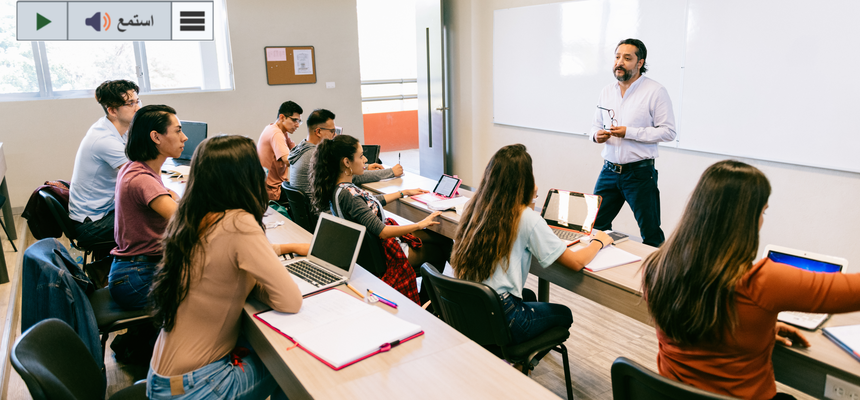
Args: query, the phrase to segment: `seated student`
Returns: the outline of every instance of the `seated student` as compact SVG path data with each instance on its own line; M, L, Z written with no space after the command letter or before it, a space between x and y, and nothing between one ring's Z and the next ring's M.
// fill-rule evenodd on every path
M312 167L310 179L312 190L312 201L317 212L323 212L330 209L333 215L364 225L368 235L374 235L389 242L395 238L412 234L420 240L421 246L409 249L406 258L413 268L407 271L403 270L401 246L382 245L386 252L386 273L399 274L403 279L397 282L391 280L390 275L380 277L387 283L414 301L418 302L414 271L425 261L444 265L450 254L451 241L434 232L422 230L429 226L439 224L434 220L441 212L434 212L418 223L402 226L386 225L383 212L383 206L390 202L405 196L426 193L424 189L411 189L384 195L374 195L352 183L354 176L364 174L365 159L361 144L353 136L339 135L333 139L324 141L318 145L311 161ZM388 253L392 250L398 254ZM408 286L398 286L401 283Z
M125 80L104 81L95 89L95 97L106 114L90 127L81 143L76 155L69 195L69 216L74 222L78 243L85 248L100 243L109 243L114 240L114 192L119 168L128 162L125 151L126 134L136 111L140 108L139 87L133 82Z
M265 399L277 389L277 384L249 344L240 335L242 310L249 293L279 312L296 313L302 306L302 296L297 286L279 260L278 255L292 252L304 255L308 252L308 244L271 244L267 239L262 221L268 199L264 179L253 141L246 137L232 135L212 137L202 142L193 156L187 187L174 218L170 220L163 244L165 257L155 276L150 298L156 324L161 326L147 380L148 399Z
M111 251L114 257L109 276L109 289L114 300L123 308L129 310L143 309L147 304L147 297L156 266L162 257L161 239L169 219L177 209L178 194L164 187L160 173L161 167L167 158L181 155L186 137L172 107L164 105L150 105L142 108L136 113L130 127L126 153L130 161L119 172L115 193L116 202L115 233L116 248Z
M261 166L269 170L265 180L267 188L268 199L280 202L284 202L287 198L281 199L281 183L289 179L289 166L287 162L287 158L290 152L296 145L289 137L302 124L301 115L303 111L299 105L292 101L288 101L281 104L278 111L278 117L276 121L268 125L262 132L256 146Z
M325 109L316 109L307 117L308 137L291 150L288 159L290 166L290 184L310 196L312 192L309 177L311 166L311 157L317 146L324 140L329 140L335 137L335 114ZM383 169L382 165L373 163L367 166L365 173L353 176L353 183L357 185L396 177L403 175L403 167L398 164L388 169Z
M595 231L594 237L585 248L575 252L568 249L563 241L555 235L540 215L529 207L536 195L536 189L531 158L524 145L516 144L503 147L497 151L487 166L477 191L464 210L455 239L451 263L458 278L483 283L493 288L503 298L503 305L514 343L524 342L553 327L570 327L572 323L572 312L564 305L537 302L533 292L523 287L530 270L533 255L544 269L555 261L578 272L597 255L598 251L612 243L612 239L603 232Z
M765 259L753 264L760 243L759 236L771 188L765 175L754 167L738 161L726 160L710 166L702 175L675 230L662 247L647 258L644 264L643 293L656 324L659 343L658 366L661 375L712 392L747 399L793 398L784 394L777 394L771 357L776 340L790 346L788 336L794 336L801 345L808 346L808 342L797 329L777 322L778 312L785 311L833 313L860 310L860 274L813 273Z

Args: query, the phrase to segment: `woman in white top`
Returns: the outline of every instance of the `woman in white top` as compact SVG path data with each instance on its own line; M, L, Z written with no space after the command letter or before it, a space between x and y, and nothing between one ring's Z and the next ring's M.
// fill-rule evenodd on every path
M564 305L537 302L533 291L524 288L533 255L544 269L555 261L578 272L604 247L612 243L612 239L605 233L596 231L593 238L585 248L575 252L567 249L566 244L554 234L540 215L529 207L535 197L537 188L534 179L531 158L523 144L504 146L490 160L477 191L466 207L456 235L451 263L458 278L483 283L491 287L502 297L504 309L514 343L524 342L553 327L570 327L572 323L571 311Z

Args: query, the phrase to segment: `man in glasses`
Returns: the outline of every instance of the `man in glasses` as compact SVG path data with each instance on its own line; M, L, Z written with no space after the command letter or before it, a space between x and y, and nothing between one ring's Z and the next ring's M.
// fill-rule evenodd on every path
M311 159L313 152L322 141L333 139L336 134L335 117L334 113L325 109L317 109L310 114L307 121L308 129L308 137L291 150L289 157L290 169L290 184L310 196L311 189L309 178ZM383 169L382 164L368 164L367 170L364 174L353 176L353 182L359 184L378 181L402 175L403 171L402 166L396 164L393 168Z
M85 248L92 248L95 244L114 243L114 207L115 189L118 169L128 162L125 151L128 130L136 111L141 107L138 84L127 80L115 80L104 82L95 89L95 98L105 111L105 116L96 121L89 129L81 143L76 155L70 189L69 208L69 215L75 226L78 244Z
M268 172L266 183L269 199L282 203L286 203L286 197L281 198L281 183L289 179L289 166L287 162L287 157L296 144L288 137L302 124L301 115L304 111L298 104L292 101L286 101L280 105L277 120L269 125L263 130L257 143L257 149L261 164Z
M602 196L603 200L594 227L600 230L612 230L612 222L626 200L633 212L638 224L643 242L656 247L663 243L665 237L660 225L660 202L657 181L658 175L653 162L658 155L658 143L672 141L676 136L673 109L667 90L660 84L642 75L647 71L646 64L647 51L643 43L636 39L624 39L617 45L613 73L617 81L605 87L600 95L590 135L593 141L605 145L602 152L605 162L594 189L595 194Z

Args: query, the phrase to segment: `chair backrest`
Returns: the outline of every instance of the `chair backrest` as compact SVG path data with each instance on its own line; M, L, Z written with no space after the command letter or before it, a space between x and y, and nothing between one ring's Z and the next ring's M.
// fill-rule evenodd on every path
M290 211L294 222L309 232L313 233L316 225L317 219L314 214L309 200L305 193L297 188L292 186L287 182L282 182L282 189L286 194L290 207Z
M64 235L76 246L74 240L76 237L75 230L67 210L53 194L46 190L40 190L39 193L44 200L48 208L62 230Z
M434 305L434 309L441 314L444 321L449 325L482 346L495 345L502 347L507 346L511 341L510 332L508 328L499 295L491 288L484 284L457 279L445 276L428 263L423 263L421 270L422 277L430 282L429 288L436 294L430 297Z
M683 383L671 380L660 375L625 357L619 357L613 363L611 370L613 400L737 400L736 398L717 394L705 391Z
M25 382L34 400L51 399L101 399L105 398L106 381L104 376L80 338L69 325L58 319L46 319L36 324L22 334L13 347L10 359L12 365Z

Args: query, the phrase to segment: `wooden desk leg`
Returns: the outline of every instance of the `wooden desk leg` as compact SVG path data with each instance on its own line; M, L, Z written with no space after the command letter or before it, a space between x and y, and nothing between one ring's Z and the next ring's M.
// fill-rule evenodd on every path
M539 278L538 285L538 302L549 302L550 282L542 278Z
M2 208L3 210L3 217L5 222L7 226L7 235L11 241L17 240L17 233L15 228L14 219L12 213L11 204L11 200L8 191L7 183L4 177L1 183L0 181L0 192L6 199L6 201Z

